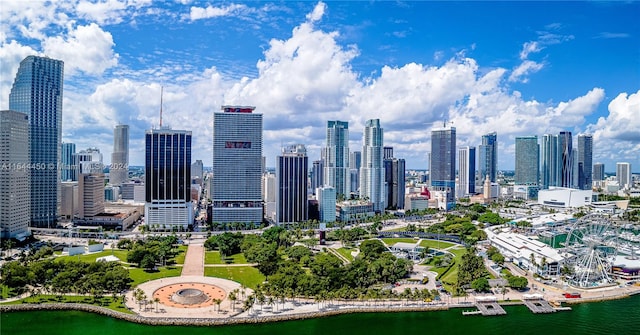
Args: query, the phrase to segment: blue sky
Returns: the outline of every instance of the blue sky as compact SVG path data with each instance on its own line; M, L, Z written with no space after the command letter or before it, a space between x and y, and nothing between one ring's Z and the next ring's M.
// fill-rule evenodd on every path
M361 150L362 130L367 119L379 118L385 133L385 144L394 147L395 156L406 159L408 168L426 169L431 129L447 118L457 128L458 146L479 144L482 133L498 132L500 169L514 169L514 137L568 131L594 134L594 162L605 162L607 171L614 171L617 160L631 162L635 171L640 171L640 28L639 2L417 2L383 1L272 2L107 0L99 1L3 1L0 10L0 108L8 109L8 95L20 60L31 54L45 55L65 61L63 140L76 143L78 148L98 147L109 163L114 125L124 123L131 125L131 164L143 165L143 132L158 123L160 88L164 86L164 124L194 132L193 157L211 165L212 113L225 104L255 105L264 116L264 153L271 167L282 145L301 143L307 146L311 160L319 159L327 120L350 121L350 150Z

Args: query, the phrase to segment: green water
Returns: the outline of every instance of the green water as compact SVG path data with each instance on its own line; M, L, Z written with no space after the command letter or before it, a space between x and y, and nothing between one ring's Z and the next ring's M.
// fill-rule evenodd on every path
M573 310L543 315L534 315L525 306L510 306L504 307L508 314L504 316L489 317L475 316L461 316L462 309L432 312L354 314L306 320L264 324L217 327L180 327L139 325L95 314L72 311L48 311L5 313L0 316L0 334L15 335L27 334L42 335L124 335L147 334L159 335L172 334L189 335L212 334L276 334L281 335L302 334L337 335L341 334L356 335L360 334L373 335L381 334L385 335L398 334L406 335L419 334L534 334L538 335L569 334L637 334L640 328L640 295L629 299L577 305L573 306Z

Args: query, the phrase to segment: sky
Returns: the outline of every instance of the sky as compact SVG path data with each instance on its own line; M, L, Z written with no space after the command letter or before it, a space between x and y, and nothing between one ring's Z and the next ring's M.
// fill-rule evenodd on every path
M446 124L457 128L457 146L478 146L484 133L498 132L498 169L514 169L515 137L572 131L575 143L578 133L594 135L594 162L604 162L606 172L615 171L615 162L631 162L634 173L640 170L640 2L535 2L283 1L230 1L72 0L68 1L2 0L0 6L0 109L8 109L8 98L20 61L28 55L46 56L65 61L62 141L76 143L77 150L98 147L108 165L113 147L113 130L116 124L130 124L130 165L144 165L144 131L159 125L160 93L163 88L163 125L193 131L192 161L199 159L211 167L213 114L226 104L250 105L263 115L263 153L272 168L283 145L306 144L309 160L317 160L326 141L326 125L329 120L349 121L351 151L362 150L362 130L367 119L380 119L385 145L394 147L394 157L404 158L408 169L427 169L431 130Z

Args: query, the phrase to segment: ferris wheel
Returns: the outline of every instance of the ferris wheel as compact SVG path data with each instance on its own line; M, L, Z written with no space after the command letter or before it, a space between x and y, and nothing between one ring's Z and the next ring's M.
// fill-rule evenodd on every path
M565 259L566 264L571 270L569 277L569 282L573 285L583 288L595 287L613 282L611 275L611 268L617 254L618 242L618 232L607 215L597 213L587 215L577 220L571 227L566 239L562 254Z

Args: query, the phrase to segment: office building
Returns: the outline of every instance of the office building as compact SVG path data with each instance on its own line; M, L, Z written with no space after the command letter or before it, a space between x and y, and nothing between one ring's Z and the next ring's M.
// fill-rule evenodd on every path
M560 160L559 162L560 166L559 186L569 188L573 186L573 155L572 136L571 132L567 131L561 131L558 137L558 148Z
M24 113L2 109L0 113L0 233L1 239L15 238L22 241L29 235L30 211L31 196L30 191L30 173L29 164L30 160L29 149L29 123L28 116Z
M61 143L61 181L77 181L77 171L76 164L77 164L74 160L76 152L76 145L73 143Z
M335 188L328 186L324 186L316 189L316 196L318 203L320 222L324 223L336 221L336 195Z
M493 132L482 136L482 143L479 147L479 168L480 176L479 181L484 181L486 176L488 175L491 182L497 182L497 151L498 153L497 132Z
M34 166L43 167L30 170L31 225L39 227L55 227L60 210L60 173L61 135L63 96L63 85L64 65L62 61L45 57L27 56L20 64L9 97L9 109L27 114L29 118L30 132L30 164Z
M186 229L193 221L193 209L190 191L192 132L183 130L174 130L166 128L147 130L145 134L145 223L151 230L164 229L162 230Z
M578 136L578 160L578 188L584 190L588 190L592 189L593 168L593 136L589 134L582 134Z
M384 160L384 164L386 191L385 205L386 209L404 209L405 205L405 159L389 158Z
M601 181L605 180L605 165L602 163L595 163L593 167L593 181Z
M311 190L313 194L315 194L315 190L320 187L324 186L324 181L323 177L324 173L324 161L322 160L317 160L313 162L311 174Z
M307 183L308 160L305 146L301 144L297 144L282 149L282 155L277 157L276 176L277 191L276 204L276 221L278 224L283 223L292 223L308 221Z
M372 119L366 121L363 133L362 165L360 169L360 196L373 204L373 210L377 213L385 210L385 194L384 190L385 186L385 180L383 160L383 128L381 128L379 119Z
M632 188L633 184L632 179L631 164L627 162L617 162L616 165L616 175L618 182L620 189L626 188L627 189Z
M516 185L530 185L537 186L539 182L539 170L540 160L538 140L537 136L520 136L515 138L515 179L514 181Z
M109 169L109 182L113 185L120 185L128 180L129 152L129 126L121 124L116 126L114 129L114 142L110 168Z
M191 166L191 179L193 184L197 184L201 185L203 184L204 172L204 168L202 160L196 160Z
M542 136L541 157L541 171L542 175L541 182L542 180L541 189L548 189L551 187L559 186L560 170L560 154L558 148L558 135L546 134Z
M441 192L445 194L446 208L449 209L455 205L455 187L456 167L455 163L456 149L456 127L433 129L431 135L431 155L429 173L430 171L430 182L432 190Z
M392 159L394 156L393 151L393 147L387 146L386 145L383 149L384 154L383 155L383 159Z
M326 146L324 150L325 160L325 164L324 179L325 185L333 187L336 192L336 197L341 198L347 198L351 190L350 180L349 153L349 135L348 122L338 121L328 121L326 133Z
M78 195L79 199L78 204L78 218L83 219L83 221L89 220L105 211L105 201L104 174L101 172L97 172L93 173L81 173L78 178Z
M457 197L460 198L475 194L476 157L476 147L463 146L458 151L458 158L459 162L458 167L458 180Z
M212 195L213 207L212 212L213 222L222 223L238 222L259 225L262 221L263 211L261 195L262 155L262 114L254 113L255 107L247 106L222 106L222 112L215 112L213 121L213 174Z

